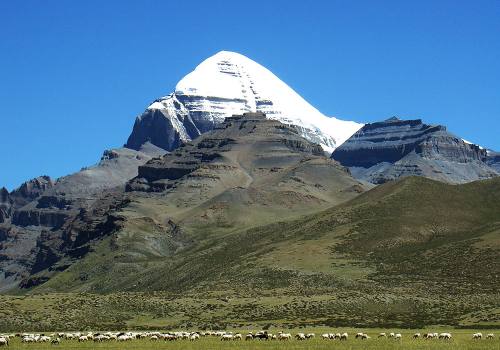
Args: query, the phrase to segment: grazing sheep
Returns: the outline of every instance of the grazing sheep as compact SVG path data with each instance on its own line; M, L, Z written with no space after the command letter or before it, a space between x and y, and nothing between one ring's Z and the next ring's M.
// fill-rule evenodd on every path
M30 336L24 336L21 341L24 343L31 343L36 341L34 337Z
M348 333L342 333L340 336L340 340L343 341L349 340L348 339Z
M100 334L95 336L94 337L93 341L96 342L102 342L108 340L112 339L111 338L111 337L107 335Z
M231 334L223 334L221 338L221 341L228 341L233 340L233 335Z
M388 337L387 336L385 332L380 333L378 334L378 338L384 337Z
M359 338L363 340L372 338L365 333L357 333L355 337L357 339Z
M493 339L495 337L493 333L490 333L486 335L486 339Z
M421 333L414 333L413 335L413 339L417 339L421 337Z
M308 333L307 335L306 333L306 338L309 339L311 339L315 337L315 333Z
M290 340L292 337L293 336L289 333L284 333L280 332L278 335L278 339L281 340Z
M250 333L245 336L245 340L252 340L253 338L253 334Z
M3 346L8 346L9 344L9 340L5 337L0 337L0 347Z
M478 332L479 333L475 333L472 335L472 339L477 340L483 339L482 338L482 333Z
M397 340L401 340L402 339L402 335L399 333L397 333L394 335L394 339Z
M81 336L78 338L78 342L81 342L88 341L88 337L86 336Z
M242 335L239 333L238 333L233 336L233 340L242 340Z
M451 333L440 333L438 337L439 339L450 340L452 339L452 337Z
M331 339L330 336L330 334L324 333L326 334L322 334L321 337L323 340L327 340Z
M51 340L52 339L48 336L41 336L38 338L38 342L50 342Z
M389 338L394 338L395 337L395 333L391 332L389 335Z
M51 344L54 345L59 345L61 341L59 337L56 338L51 340Z
M295 338L298 340L306 340L306 337L304 333L299 333L297 334L296 334Z
M130 335L124 334L117 336L117 341L129 341L133 339L134 338Z
M255 339L264 340L269 340L270 338L270 337L267 331L259 331L253 336Z
M164 340L169 341L173 341L178 339L178 337L172 334L165 334L163 337Z

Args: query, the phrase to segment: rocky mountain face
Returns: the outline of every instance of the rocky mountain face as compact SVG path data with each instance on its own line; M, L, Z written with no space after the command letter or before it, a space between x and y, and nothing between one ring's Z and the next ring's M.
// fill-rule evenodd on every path
M397 118L393 118L380 122L367 124L363 127L333 152L332 158L349 167L352 173L356 178L377 184L407 176L416 175L451 183L462 183L499 176L497 172L485 162L487 158L487 151L478 146L468 143L448 132L444 126L424 124L421 120L401 120Z
M141 266L145 260L153 265L168 262L174 254L200 244L206 234L219 235L228 232L316 211L351 199L369 188L351 177L347 169L325 156L322 147L302 137L299 128L269 119L262 113L248 113L242 116L234 116L217 125L215 129L180 147L171 153L141 160L135 177L127 183L125 192L122 187L103 189L99 187L98 195L82 191L70 192L70 181L87 184L80 179L84 174L72 175L73 179L62 179L35 200L17 210L2 243L2 268L8 276L0 283L5 290L13 287L30 288L42 285L46 288L60 289L59 278L68 278L69 283L75 288L87 279L85 290L97 291L119 289L128 277L143 270ZM96 167L101 171L108 170L105 165L116 159L113 152L106 152L101 163ZM93 251L103 252L97 258L92 255ZM119 275L124 279L112 277L108 274ZM20 244L21 237L26 240Z
M500 152L496 152L489 150L487 152L486 161L485 159L486 164L487 164L494 169L500 174Z
M287 207L324 204L342 201L353 193L364 190L357 181L352 179L349 173L337 163L326 158L320 145L310 142L301 136L300 130L295 126L283 124L278 121L267 119L264 113L247 113L227 118L213 130L161 157L154 159L139 167L138 176L127 184L127 191L158 192L179 202L188 203L183 205L190 207L209 201L215 197L223 197L235 207L249 206L253 203L252 196L269 206L275 201L283 201L287 196L294 197L287 203Z
M178 83L173 93L154 101L141 116L136 119L133 130L125 146L137 150L147 141L168 151L174 150L183 142L187 142L212 129L224 121L226 117L247 112L264 112L267 118L277 120L285 124L292 124L297 127L301 135L310 141L321 145L326 152L331 152L363 125L323 115L266 68L242 55L232 52L222 51L204 61Z
M166 152L147 144L142 149L147 149L147 153L124 148L105 151L99 163L91 167L85 168L78 172L61 178L55 181L46 176L38 177L23 184L17 189L9 193L6 189L0 189L0 271L0 291L12 288L18 285L31 286L42 283L44 279L28 279L31 274L52 265L64 256L76 258L88 249L88 242L111 230L116 220L110 213L113 207L120 206L124 183L137 175L138 166L143 164L155 156Z

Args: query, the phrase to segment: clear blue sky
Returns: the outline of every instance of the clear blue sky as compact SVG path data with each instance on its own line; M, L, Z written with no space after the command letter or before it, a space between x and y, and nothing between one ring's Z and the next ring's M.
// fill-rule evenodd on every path
M500 0L408 1L292 1L234 1L90 1L23 0L24 1L0 1L0 185L12 189L25 180L43 174L58 177L95 163L105 149L123 145L131 130L134 120L153 99L172 92L177 81L204 59L220 50L238 51L266 66L325 114L363 122L377 121L395 115L406 118L422 117L426 122L444 124L457 135L490 148L500 150Z

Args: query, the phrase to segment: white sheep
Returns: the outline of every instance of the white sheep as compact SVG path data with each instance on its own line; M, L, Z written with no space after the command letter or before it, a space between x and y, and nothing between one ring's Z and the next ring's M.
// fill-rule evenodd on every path
M440 333L438 337L439 339L450 340L452 339L452 337L451 333Z
M493 339L495 337L493 333L490 333L486 335L486 339Z
M223 334L221 338L221 341L228 341L233 340L233 335L231 334Z
M305 340L306 338L305 334L303 333L300 333L296 334L295 338L298 340Z
M40 336L37 341L38 342L50 342L51 340L52 339L48 336Z
M292 337L293 336L289 333L284 333L280 332L278 335L278 339L281 340L290 340Z
M342 333L340 336L340 340L348 340L348 333L344 332L346 333Z
M117 341L128 341L132 340L132 336L127 334L123 334L117 337Z
M9 344L9 340L5 337L0 337L0 347L3 346L8 346Z
M475 333L472 335L472 339L477 340L482 339L482 333L478 332L479 333Z
M34 336L23 336L22 340L20 340L24 343L31 343L36 341Z

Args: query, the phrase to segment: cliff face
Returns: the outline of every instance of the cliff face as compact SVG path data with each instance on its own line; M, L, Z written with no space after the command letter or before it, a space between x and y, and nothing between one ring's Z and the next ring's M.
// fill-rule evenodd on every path
M32 286L44 282L44 278L31 279L31 275L35 272L52 266L54 272L65 268L68 259L85 254L88 249L88 242L112 231L118 221L111 212L126 200L121 196L125 182L137 175L137 168L155 156L166 152L151 145L146 145L147 153L124 148L105 151L98 164L85 168L78 172L61 178L55 181L46 176L37 177L23 184L17 189L9 193L6 189L0 189L0 272L0 291L9 289L19 284L23 286Z
M312 143L301 137L298 130L292 126L287 126L277 121L267 119L263 113L247 113L242 116L235 116L228 118L214 130L203 135L199 138L162 157L153 159L139 168L137 177L128 183L127 190L132 191L163 191L173 186L175 181L201 169L212 168L219 166L238 172L238 166L227 156L235 152L245 156L249 161L257 158L265 159L265 153L271 153L279 149L283 152L289 153L291 163L295 162L297 157L314 156L324 156L321 146Z
M342 145L333 152L332 158L349 167L355 177L374 183L381 183L404 176L417 175L452 183L461 183L498 176L497 172L486 164L487 151L476 145L468 143L448 132L444 126L424 124L421 120L400 120L396 118L392 118L385 121L365 125Z
M495 169L496 171L500 173L500 152L496 152L488 150L487 152L486 163L491 167Z

